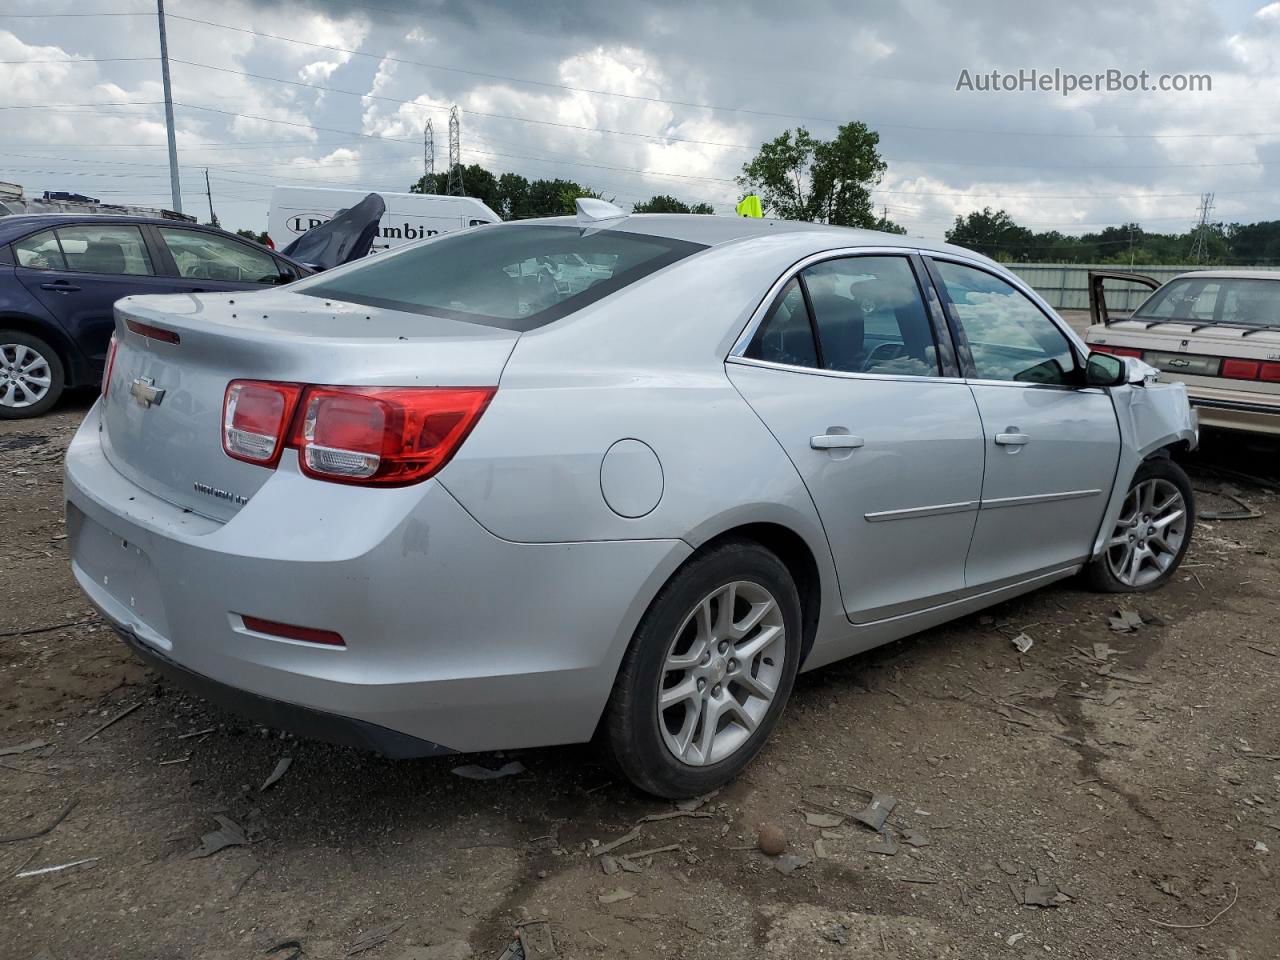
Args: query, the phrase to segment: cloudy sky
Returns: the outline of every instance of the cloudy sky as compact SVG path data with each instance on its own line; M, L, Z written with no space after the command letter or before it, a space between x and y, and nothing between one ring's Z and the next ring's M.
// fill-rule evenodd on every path
M826 137L839 121L861 120L879 132L888 170L875 200L914 235L938 238L957 214L987 205L1004 208L1029 227L1078 232L1135 219L1151 230L1185 230L1193 221L1201 191L1216 193L1215 219L1245 222L1280 217L1280 2L1078 0L1067 5L1008 0L778 3L575 0L557 3L504 0L257 0L167 0L169 40L185 208L207 220L203 170L208 167L216 211L225 226L265 228L269 186L288 182L403 191L422 173L422 124L434 121L438 169L445 168L448 105L462 109L462 158L498 172L575 179L628 205L659 192L708 202L727 215L740 192L733 179L761 142L798 123ZM168 206L169 195L156 20L151 0L8 0L0 17L0 179L22 183L30 194L47 189L72 190L120 202ZM956 92L960 74L1022 69L1090 74L1109 70L1210 74L1212 92Z

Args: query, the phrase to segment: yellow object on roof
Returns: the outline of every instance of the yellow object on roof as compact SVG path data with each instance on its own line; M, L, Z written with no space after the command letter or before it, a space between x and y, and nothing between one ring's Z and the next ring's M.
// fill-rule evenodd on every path
M763 218L762 205L760 199L757 195L748 195L741 200L735 208L738 215L744 217L759 218Z

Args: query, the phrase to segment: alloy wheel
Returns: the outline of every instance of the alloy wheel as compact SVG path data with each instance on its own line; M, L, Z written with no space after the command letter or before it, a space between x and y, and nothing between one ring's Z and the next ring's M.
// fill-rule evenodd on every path
M24 344L0 344L0 406L15 408L29 407L39 402L48 394L52 381L52 372L48 360L39 352Z
M1160 578L1171 566L1178 556L1187 533L1187 506L1182 493L1176 485L1164 478L1151 478L1138 483L1128 492L1107 548L1107 561L1112 574L1122 583L1130 587L1144 586Z
M704 766L728 758L748 741L768 712L782 678L787 649L783 612L774 596L762 585L748 581L733 581L709 593L687 614L666 652L657 699L659 725L665 745L678 760L692 766Z

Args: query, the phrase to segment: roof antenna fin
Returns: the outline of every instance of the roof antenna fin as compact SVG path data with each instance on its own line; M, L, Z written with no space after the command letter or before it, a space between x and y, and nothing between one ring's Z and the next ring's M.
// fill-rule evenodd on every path
M575 199L576 219L581 224L588 224L596 222L623 218L629 215L615 204L603 200L589 197L580 197Z

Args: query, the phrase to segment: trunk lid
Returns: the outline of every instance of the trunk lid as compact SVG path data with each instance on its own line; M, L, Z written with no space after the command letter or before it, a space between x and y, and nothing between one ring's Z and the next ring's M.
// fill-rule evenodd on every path
M402 386L496 386L519 333L458 321L321 299L281 289L254 293L129 297L116 303L117 349L103 412L101 441L106 457L119 472L153 495L218 521L231 519L273 473L271 469L233 459L222 450L222 403L228 383L239 378L312 384ZM179 343L171 343L137 331L147 326L177 335ZM293 452L287 450L282 464L288 464Z

